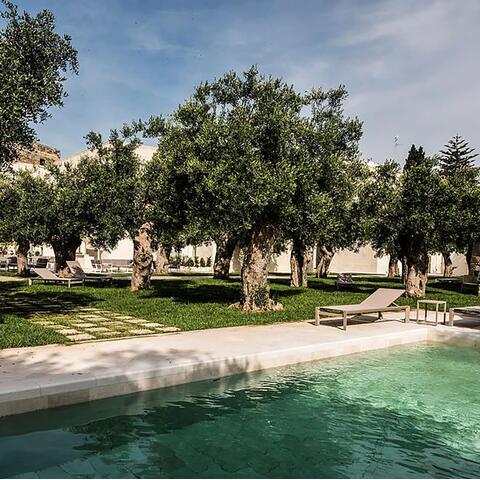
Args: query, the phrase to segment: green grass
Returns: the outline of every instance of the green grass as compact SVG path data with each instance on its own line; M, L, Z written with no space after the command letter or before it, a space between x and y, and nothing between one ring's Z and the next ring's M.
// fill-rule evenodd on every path
M0 315L0 349L5 348L23 347L28 346L41 345L66 342L66 338L52 330L44 328L18 316L14 315Z
M258 314L244 314L235 309L228 309L229 305L239 300L240 292L240 280L220 281L198 276L177 278L163 277L152 281L152 290L134 293L130 291L128 279L115 278L112 287L90 286L76 286L69 289L63 286L36 284L28 287L23 283L4 281L0 283L0 294L32 300L57 302L70 301L75 306L96 307L161 323L166 325L179 327L182 331L242 325L255 325L312 319L315 306L356 303L363 300L378 287L402 287L398 280L381 277L362 277L357 280L358 289L351 291L336 291L333 279L310 279L308 290L290 288L288 278L271 279L272 297L284 305L284 311ZM29 312L3 314L0 306L0 348L66 342L65 338L41 326L29 322ZM448 307L475 305L480 303L478 295L459 293L455 286L439 287L431 280L427 298L448 301ZM398 303L415 306L416 302L412 299L401 298Z

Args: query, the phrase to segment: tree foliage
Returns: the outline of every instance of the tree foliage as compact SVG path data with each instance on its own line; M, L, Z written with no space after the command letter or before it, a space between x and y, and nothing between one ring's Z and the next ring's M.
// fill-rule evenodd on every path
M61 35L56 32L54 15L46 9L34 16L26 12L20 13L13 3L3 0L5 8L0 14L5 23L0 30L0 170L8 167L17 157L19 147L30 148L36 137L33 125L43 123L49 116L49 108L63 105L63 100L67 94L64 88L67 71L78 73L77 53L71 44L71 38L66 35Z
M188 223L192 234L204 235L210 238L227 238L235 235L244 240L245 254L242 272L243 286L242 306L246 310L276 308L269 298L269 288L266 276L269 259L275 245L297 232L307 242L314 242L311 229L326 222L325 217L332 212L337 188L343 193L353 181L344 173L362 130L360 122L344 118L342 106L346 93L342 87L329 91L315 90L302 94L279 79L262 75L253 67L241 76L231 72L216 80L202 84L195 89L194 95L175 112L167 130L159 145L159 150L171 175L171 182L180 187L188 201ZM310 208L302 221L300 211L303 206Z
M427 279L429 255L438 252L442 241L442 233L440 229L444 188L441 177L436 168L436 160L425 156L423 149L412 146L402 173L399 165L394 162L388 162L376 168L371 181L365 184L364 196L366 212L365 217L365 227L370 240L379 254L390 254L404 259L406 268L406 291L408 296L419 297L425 295Z
M456 135L445 145L444 150L440 150L439 161L439 166L444 176L450 178L466 175L471 177L472 174L475 174L477 169L474 165L474 160L479 154L475 153L475 149L469 146L468 142L459 135Z
M463 253L467 255L467 262L470 270L471 253L473 244L480 238L480 223L477 218L480 210L480 184L479 169L475 166L473 160L478 156L475 152L462 137L456 135L445 145L445 149L440 152L439 159L439 171L443 179L443 198L442 203L443 207L440 226L442 239L440 250L446 259L451 252Z
M23 274L27 273L27 256L31 246L45 244L47 237L47 230L42 213L49 200L46 185L44 178L27 170L23 170L18 172L5 174L0 177L0 242L15 243L17 247L17 258L19 273Z

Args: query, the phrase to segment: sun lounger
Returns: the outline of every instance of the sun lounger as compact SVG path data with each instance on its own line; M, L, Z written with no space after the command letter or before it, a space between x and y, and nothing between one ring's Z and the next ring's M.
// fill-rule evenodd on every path
M42 281L45 283L58 283L67 284L69 288L75 284L84 284L84 279L75 277L60 277L48 269L44 268L35 268L31 270L39 276L30 278L29 279L29 286L35 281Z
M394 303L397 299L405 293L404 290L396 289L380 288L373 293L359 304L347 305L325 306L315 308L315 325L319 325L321 321L330 320L333 318L320 319L321 314L331 317L343 318L343 329L346 330L348 317L353 317L366 314L378 313L380 319L383 312L400 311L405 311L405 323L409 322L410 306L399 306Z
M480 306L471 306L469 307L462 307L450 308L449 311L449 321L448 325L453 327L454 323L454 317L456 313L464 314L464 315L472 317L480 317Z
M101 273L95 274L96 273L91 274L87 274L82 268L78 261L67 261L67 265L72 274L77 278L81 278L87 281L95 281L103 283L112 283L113 279L111 275L99 274Z

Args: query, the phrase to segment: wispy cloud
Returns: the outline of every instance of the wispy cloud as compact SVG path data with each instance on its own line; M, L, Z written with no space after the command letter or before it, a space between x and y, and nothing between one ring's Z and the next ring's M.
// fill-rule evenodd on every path
M60 30L71 33L80 56L80 75L66 86L71 94L62 110L53 112L53 118L38 130L43 141L61 147L67 154L83 147L83 134L92 128L105 131L128 120L156 113L168 113L193 92L193 85L232 69L241 71L256 63L265 72L281 76L302 90L315 86L328 88L345 83L350 93L346 111L364 120L364 136L361 147L364 156L380 161L395 154L400 160L411 143L422 143L428 152L434 153L457 131L468 138L474 146L479 147L478 132L480 128L476 100L479 96L480 61L477 52L477 34L480 17L480 3L476 0L428 0L421 2L414 0L323 1L305 0L298 4L287 0L227 2L212 0L169 0L136 2L132 0L85 0L81 5L57 0L19 0L22 6L32 11L47 6L57 15ZM393 138L399 134L402 146L393 151Z

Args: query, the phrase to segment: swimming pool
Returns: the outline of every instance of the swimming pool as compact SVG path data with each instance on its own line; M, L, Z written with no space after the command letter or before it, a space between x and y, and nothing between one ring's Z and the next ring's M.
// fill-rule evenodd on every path
M363 477L367 478L398 477L480 477L480 351L452 346L422 344L353 355L214 381L210 381L0 419L0 475L4 477L144 477L236 478L241 477Z

